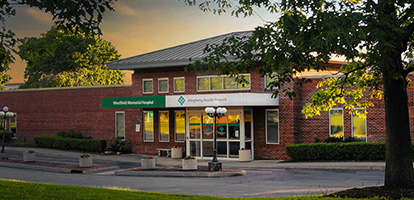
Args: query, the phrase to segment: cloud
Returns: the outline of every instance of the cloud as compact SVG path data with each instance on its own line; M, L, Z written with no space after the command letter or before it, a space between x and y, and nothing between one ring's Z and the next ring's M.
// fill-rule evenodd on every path
M114 10L115 8L116 12L121 13L128 16L136 16L139 14L134 9L129 6L125 4L120 1L121 2L119 2L114 5Z
M25 8L24 11L34 19L41 22L48 22L52 21L52 15L48 13L44 13L46 12L40 10L36 8Z

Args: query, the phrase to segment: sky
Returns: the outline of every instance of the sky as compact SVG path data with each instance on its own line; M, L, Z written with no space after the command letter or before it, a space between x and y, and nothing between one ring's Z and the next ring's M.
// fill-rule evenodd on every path
M190 6L185 4L183 0L119 0L113 4L115 12L106 12L100 26L103 33L103 39L112 43L121 55L121 58L125 58L186 43L232 32L251 30L267 21L273 21L278 17L274 14L270 14L263 10L257 9L254 16L243 18L237 18L227 13L220 15L216 15L210 12L203 12L196 6ZM43 12L36 8L32 8L24 6L18 6L16 9L16 16L8 18L6 22L7 28L13 30L18 38L29 37L40 37L40 34L48 31L53 24L51 15ZM11 69L7 72L13 78L9 83L24 83L24 75L25 63L16 55L15 64L11 65ZM127 71L125 81L126 85L131 83L130 79L132 72Z

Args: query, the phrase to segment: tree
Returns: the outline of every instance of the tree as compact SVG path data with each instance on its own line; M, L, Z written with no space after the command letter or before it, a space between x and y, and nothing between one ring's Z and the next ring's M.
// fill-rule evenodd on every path
M65 27L72 30L81 30L84 32L93 32L101 35L99 25L102 20L103 14L106 10L113 10L111 5L117 0L58 0L60 1L52 0L0 0L0 20L2 24L0 32L0 89L4 88L4 84L8 82L11 78L10 76L4 73L9 69L10 64L14 63L14 58L11 52L16 52L14 48L17 42L14 32L6 28L6 22L5 18L8 16L15 16L16 14L14 7L20 5L24 5L32 7L36 7L45 12L52 14L55 25Z
M345 57L349 63L342 66L341 71L336 78L327 79L320 83L321 90L313 94L311 103L305 106L303 110L307 116L319 115L322 110L328 110L337 104L343 104L345 108L362 107L366 108L373 105L371 100L384 96L386 128L386 162L385 187L414 187L413 166L411 156L411 143L408 104L407 87L410 83L409 74L414 71L413 52L414 10L413 1L401 0L323 0L319 1L303 0L283 0L279 2L267 0L240 0L235 4L225 0L208 0L198 4L201 9L220 13L230 9L234 15L251 15L255 7L264 7L267 11L281 14L276 20L255 28L250 38L229 37L220 44L206 47L205 52L207 56L202 62L188 67L219 70L219 73L236 75L242 71L249 71L258 66L262 75L271 75L276 72L276 77L269 87L285 88L283 92L291 97L295 96L292 88L286 88L282 85L293 81L296 73L312 69L323 70L331 57L336 55ZM233 62L227 63L221 62L230 56L235 56ZM192 5L196 4L196 0L186 0L185 2ZM298 86L306 82L306 79L300 79Z
M98 85L105 85L124 84L124 74L119 70L108 70L105 64L108 62L119 59L120 56L114 46L93 34L88 33L68 31L65 27L53 27L48 32L44 34L39 38L23 38L19 47L18 55L24 60L28 62L25 71L25 77L27 80L20 88L58 87Z

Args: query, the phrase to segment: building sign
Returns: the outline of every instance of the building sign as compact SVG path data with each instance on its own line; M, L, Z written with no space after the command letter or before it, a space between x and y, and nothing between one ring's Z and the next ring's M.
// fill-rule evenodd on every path
M102 98L102 108L164 108L165 106L165 96L145 96L143 97L116 97Z

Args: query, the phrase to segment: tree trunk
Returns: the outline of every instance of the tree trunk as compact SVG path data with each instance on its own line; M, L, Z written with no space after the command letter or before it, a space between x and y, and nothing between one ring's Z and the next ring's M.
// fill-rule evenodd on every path
M402 188L413 187L414 180L413 167L411 155L411 142L409 121L409 117L407 97L407 87L405 77L401 77L397 79L388 72L383 73L384 85L385 116L386 122L386 159L385 182L385 187L396 188L394 187Z

